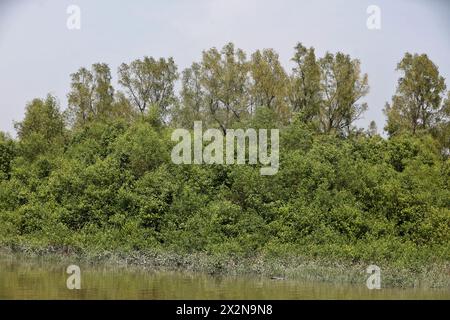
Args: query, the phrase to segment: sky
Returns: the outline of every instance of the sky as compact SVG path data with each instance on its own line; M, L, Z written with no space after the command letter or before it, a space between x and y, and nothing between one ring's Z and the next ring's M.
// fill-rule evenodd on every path
M450 88L450 1L440 0L208 0L125 1L110 0L0 0L0 130L14 134L14 121L20 121L23 117L26 104L36 97L44 97L49 93L57 95L62 109L66 108L71 74L83 66L88 68L92 63L103 62L110 65L113 75L113 82L117 82L117 69L120 64L145 56L162 57L173 57L181 71L200 59L202 51L214 47L221 48L230 41L249 55L257 49L272 48L279 53L282 64L288 72L293 66L291 61L294 51L293 47L299 42L315 48L317 56L323 56L326 51L333 52L341 51L361 61L362 71L369 74L370 93L362 100L368 103L369 109L358 123L360 127L367 127L371 120L375 120L381 133L385 120L382 109L394 94L399 74L395 69L405 52L426 53L436 65ZM372 30L367 27L366 22L370 15L366 10L371 4L380 7L380 29ZM67 9L71 4L80 7L80 29L68 29L67 22L69 15Z

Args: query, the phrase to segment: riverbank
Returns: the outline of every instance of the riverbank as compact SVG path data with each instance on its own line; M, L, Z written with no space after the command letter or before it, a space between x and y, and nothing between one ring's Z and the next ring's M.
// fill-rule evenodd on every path
M282 281L287 280L336 284L348 284L365 285L366 281L369 276L366 272L367 264L341 260L332 261L318 257L314 258L297 255L274 256L266 254L259 254L253 257L240 257L229 255L198 253L183 254L159 250L151 250L127 252L113 251L74 251L69 248L41 247L35 247L20 245L3 245L0 250L0 255L18 255L25 259L39 258L60 263L116 266L121 267L128 266L143 270L166 271L176 271L223 276L255 276ZM420 268L400 268L387 264L380 264L382 288L450 288L450 264L443 262L424 266Z
M75 263L73 258L49 257L33 257L14 254L0 255L0 299L15 300L31 299L84 300L98 299L105 300L127 299L140 300L210 300L276 300L280 299L291 300L318 299L358 300L397 299L404 300L431 299L446 300L450 299L450 290L443 288L382 288L382 290L370 290L363 284L335 284L327 282L293 280L289 279L279 280L256 275L245 275L231 276L183 271L163 271L141 266L95 263L83 261L75 261L81 270L81 290L68 290L66 284L68 277L66 270L69 264Z
M353 135L343 137L318 133L311 127L296 121L289 125L280 124L272 126L280 129L280 171L274 176L260 176L260 166L176 165L168 158L173 141L168 138L174 127L165 127L143 119L131 123L120 121L95 122L69 132L66 140L50 145L47 152L34 154L33 140L14 141L6 139L0 145L9 162L0 178L0 243L16 252L30 253L38 256L48 254L65 255L112 264L118 263L154 268L188 270L199 273L232 275L251 274L267 277L290 278L333 283L358 283L365 286L368 266L375 265L381 268L382 287L449 287L450 254L449 159L443 159L435 140L429 135L418 136L398 135L387 140L380 137ZM263 123L242 124L241 129L268 127ZM255 119L277 120L269 113L263 113Z

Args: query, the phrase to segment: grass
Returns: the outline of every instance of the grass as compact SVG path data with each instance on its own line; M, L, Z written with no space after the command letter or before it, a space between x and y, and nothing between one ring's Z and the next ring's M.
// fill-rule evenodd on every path
M269 254L259 254L253 257L240 257L227 254L209 254L201 252L193 253L180 253L158 250L133 251L129 252L113 251L80 251L76 252L68 248L42 247L35 247L24 245L3 245L0 251L1 254L19 255L31 259L36 258L55 259L59 261L79 261L83 263L113 266L132 266L137 268L167 271L179 271L231 276L251 276L274 277L292 280L312 282L324 282L336 284L349 284L364 285L369 275L366 272L367 264L342 260L331 261L323 258L289 254L281 256L273 256ZM412 269L397 267L387 264L380 265L383 288L395 287L410 288L414 287L427 288L450 288L450 264L443 262Z

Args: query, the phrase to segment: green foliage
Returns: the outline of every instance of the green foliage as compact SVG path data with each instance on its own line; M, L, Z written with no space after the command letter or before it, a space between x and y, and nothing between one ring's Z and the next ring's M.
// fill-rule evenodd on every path
M388 139L380 137L373 126L368 134L351 131L352 123L366 107L358 102L368 90L367 77L360 74L360 62L340 53L316 59L313 49L296 46L294 76L285 75L273 50L257 51L248 62L244 52L229 44L220 51L213 49L204 52L201 63L195 64L183 74L182 100L190 110L178 109L171 119L168 110L176 104L172 86L177 74L173 60L145 58L120 67L120 82L127 89L128 97L121 93L113 97L108 67L103 64L94 65L92 72L84 69L73 75L69 105L76 111L77 125L66 129L54 97L33 100L27 107L25 119L17 125L18 140L0 134L0 243L37 243L41 246L69 247L81 250L142 250L147 249L253 257L259 253L282 254L286 250L291 253L354 261L385 261L400 266L450 260L450 163L445 151L448 120L441 114L440 128L415 133L399 132ZM261 176L258 165L175 165L170 160L172 130L179 124L192 126L198 115L209 125L222 128L280 128L280 169L275 176ZM130 106L140 109L142 115L135 118ZM322 94L324 89L333 93L327 101Z
M388 118L386 129L390 135L394 135L399 132L408 132L414 134L420 130L424 131L439 125L442 121L445 105L441 105L446 87L444 78L439 74L438 67L430 60L426 54L421 55L406 53L398 65L396 69L402 72L402 76L399 80L396 94L393 96L392 106L387 105L385 111Z
M51 140L62 136L64 128L64 124L62 116L57 105L56 98L50 95L49 94L45 100L39 99L34 99L26 108L25 119L21 122L16 124L16 127L19 137L23 140L28 138L34 134L39 135L46 140Z
M291 74L289 93L289 100L292 106L292 111L300 113L303 121L310 121L317 117L319 113L321 100L321 87L320 83L321 75L320 67L317 61L314 48L306 48L300 42L295 48L295 54L292 60L295 64L292 76Z
M25 117L23 121L15 124L16 129L20 140L18 148L21 155L28 159L34 159L40 155L49 152L54 152L61 147L65 139L65 124L64 119L60 111L55 97L48 95L45 100L39 99L35 99L27 105L26 110Z
M250 256L276 246L293 246L307 254L328 255L331 251L335 257L358 259L381 259L407 263L419 258L413 253L419 250L440 250L450 242L449 163L440 157L438 145L431 136L400 136L386 141L378 136L370 137L341 138L318 134L301 123L296 122L281 130L282 146L280 171L274 176L261 176L257 166L176 166L169 161L170 143L166 127L155 128L145 121L139 121L131 125L119 121L111 123L93 123L73 133L65 148L56 154L39 156L31 161L17 155L10 163L9 179L0 180L0 206L5 224L1 227L2 239L20 237L58 246L70 245L78 248L115 249L133 250L158 247L185 252L206 252ZM383 247L386 243L397 244L397 250L412 248L408 259ZM255 118L256 124L266 125L271 116L265 113Z
M183 86L181 92L182 104L175 115L177 122L183 125L192 126L191 120L204 120L208 126L218 127L224 130L231 127L234 123L244 119L248 116L248 106L251 100L248 94L249 86L248 74L249 66L246 55L242 49L236 49L232 43L228 43L221 51L212 48L202 53L202 59L200 63L194 62L192 66L184 71L182 82Z
M137 176L140 177L146 172L155 168L161 164L168 161L170 153L167 142L160 138L157 132L147 123L139 122L130 127L127 132L116 140L113 147L114 151L114 156L120 163L122 168L129 169Z
M260 108L273 110L278 121L286 124L298 117L318 131L329 133L348 134L355 130L354 123L367 108L366 104L360 101L368 92L369 88L367 74L362 74L360 62L341 52L335 54L327 53L324 57L317 59L314 48L307 48L300 44L295 47L295 53L292 60L295 64L290 75L285 71L276 52L272 49L256 50L248 61L244 50L235 48L231 42L220 51L214 48L203 52L201 61L193 63L191 67L184 70L182 79L181 102L174 110L173 119L179 125L189 128L194 120L201 120L212 126L224 129L242 125L255 116Z
M251 95L256 107L263 107L276 110L279 115L282 116L287 113L288 109L287 105L285 103L285 97L287 96L288 82L288 78L286 73L281 65L278 55L273 49L266 49L261 52L258 50L252 55L250 72L251 74L252 84L250 88Z
M176 99L174 92L174 82L178 77L177 68L172 58L167 59L161 58L157 60L152 57L143 57L145 58L135 60L128 64L123 63L119 68L118 72L119 76L119 82L126 90L132 104L138 109L141 114L145 114L151 106L156 107L162 116L167 115L168 110L174 103Z
M110 117L114 112L113 99L114 101L114 90L111 84L111 74L109 66L103 63L92 64L92 70L88 70L84 67L79 69L76 73L71 74L71 90L68 96L68 103L69 105L68 114L71 121L74 126L81 126L91 121Z
M16 145L12 139L0 132L0 180L9 178L10 173L11 169L11 163L16 155Z
M321 71L321 85L323 92L323 100L319 113L319 119L321 130L326 133L332 132L341 133L348 133L352 128L352 124L358 119L367 108L367 104L358 102L362 98L367 94L369 90L367 74L361 74L360 61L342 53L338 52L337 54L326 53L325 56L318 61Z

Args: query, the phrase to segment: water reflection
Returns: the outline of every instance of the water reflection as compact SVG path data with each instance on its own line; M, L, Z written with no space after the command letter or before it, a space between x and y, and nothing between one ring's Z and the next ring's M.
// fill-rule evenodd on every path
M81 290L69 290L66 286L67 275L66 268L68 264L41 259L28 259L11 256L0 256L0 299L397 299L450 299L450 291L441 289L392 289L368 290L363 283L361 286L351 285L336 285L325 283L302 282L287 280L274 280L258 277L219 277L200 274L195 274L176 272L164 272L132 267L79 264L81 268Z

